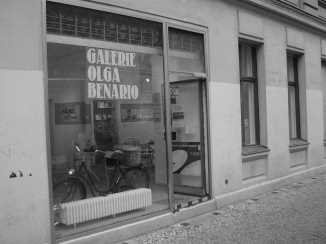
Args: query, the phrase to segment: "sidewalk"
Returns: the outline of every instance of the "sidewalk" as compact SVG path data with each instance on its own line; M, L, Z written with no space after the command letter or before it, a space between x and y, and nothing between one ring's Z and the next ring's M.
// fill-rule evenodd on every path
M284 186L272 192L259 195L256 197L248 200L224 207L218 210L163 229L122 242L119 244L168 244L173 243L182 244L245 243L252 244L271 243L275 244L284 243L326 243L326 173L322 173L310 178L306 178L298 182Z

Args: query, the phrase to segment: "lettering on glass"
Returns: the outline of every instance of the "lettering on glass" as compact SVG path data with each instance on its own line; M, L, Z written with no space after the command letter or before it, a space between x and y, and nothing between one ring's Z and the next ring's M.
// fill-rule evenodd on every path
M87 62L87 78L88 82L87 84L88 98L93 99L131 100L136 100L140 97L139 90L139 85L133 80L137 75L137 54L133 52L128 52L97 48L91 48L87 48L86 56Z

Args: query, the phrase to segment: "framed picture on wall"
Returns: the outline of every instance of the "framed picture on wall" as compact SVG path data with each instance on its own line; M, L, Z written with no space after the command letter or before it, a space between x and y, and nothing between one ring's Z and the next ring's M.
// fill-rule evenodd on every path
M150 121L154 120L153 104L122 104L120 105L121 117L121 121L124 122L129 122L146 121Z
M55 123L58 124L81 124L90 123L90 105L82 102L73 102L69 103L55 103Z

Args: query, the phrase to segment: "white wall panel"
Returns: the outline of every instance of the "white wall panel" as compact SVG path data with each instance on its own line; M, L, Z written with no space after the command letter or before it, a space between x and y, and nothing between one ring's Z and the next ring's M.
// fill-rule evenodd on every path
M0 161L2 167L0 171L0 193L1 197L0 204L0 243L9 244L40 244L49 243L50 235L48 183L46 151L45 126L44 95L43 76L41 71L2 70L0 72ZM13 178L9 178L10 173L19 171L20 170L24 176Z
M269 147L271 151L269 157L268 173L270 178L275 178L286 175L289 169L289 135L288 112L287 87L277 87L271 86L267 88L267 103L268 125L268 135Z
M262 39L264 36L264 31L263 18L260 17L253 14L252 12L250 13L243 10L239 10L238 14L239 28L239 33L242 34L260 38Z
M216 195L234 190L240 186L242 178L241 141L240 110L240 86L237 84L229 84L218 82L209 82L210 102L210 117L211 161L213 188L213 195ZM228 180L228 184L225 184L225 180Z
M288 46L300 49L304 49L304 37L303 33L299 30L291 27L287 27L286 29L287 39L287 44Z
M310 144L308 148L308 166L312 167L315 166L320 165L325 163L323 159L323 95L321 90L310 90L310 89L306 91L307 99L307 109L308 141Z

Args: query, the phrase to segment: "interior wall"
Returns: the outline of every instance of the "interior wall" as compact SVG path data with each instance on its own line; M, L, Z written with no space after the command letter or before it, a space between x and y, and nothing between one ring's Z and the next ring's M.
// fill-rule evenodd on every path
M83 143L85 147L85 140L92 138L91 129L90 123L86 124L60 124L56 122L55 113L55 104L65 103L84 102L83 88L85 85L85 80L71 80L49 80L49 100L51 101L49 111L54 116L51 116L50 127L52 129L51 133L53 134L52 145L52 156L53 164L66 164L72 163L73 157L73 142Z

